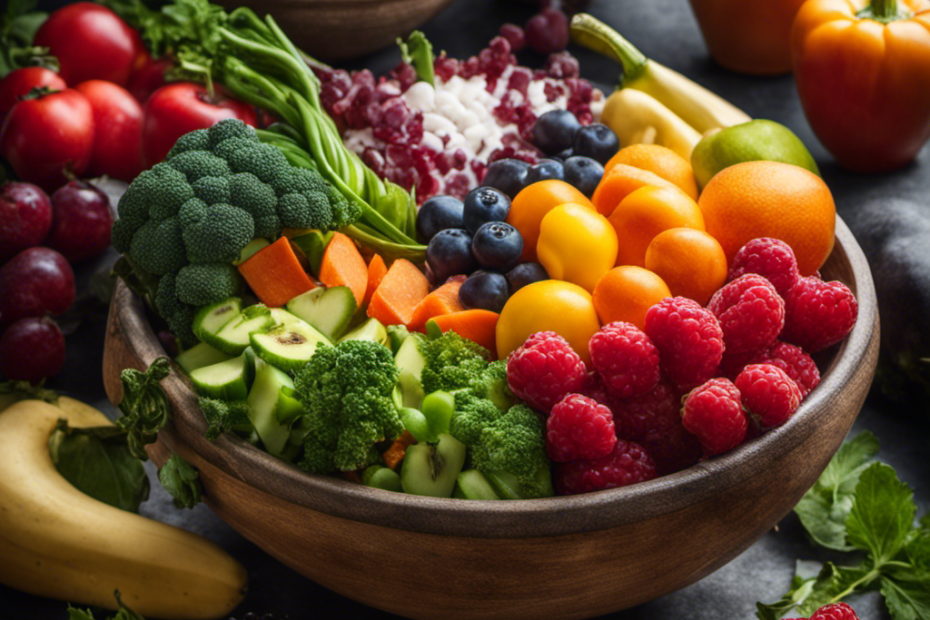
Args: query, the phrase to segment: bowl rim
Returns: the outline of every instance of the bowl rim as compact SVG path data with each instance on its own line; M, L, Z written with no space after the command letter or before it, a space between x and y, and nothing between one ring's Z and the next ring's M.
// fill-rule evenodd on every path
M864 254L846 224L837 215L836 242L830 259L848 262L852 280L846 283L858 297L859 314L853 330L838 346L819 383L788 422L732 450L677 473L629 486L570 496L508 501L433 498L375 489L332 476L310 474L271 455L229 432L211 442L205 438L206 425L187 377L177 368L161 383L174 404L171 426L197 455L227 475L287 502L348 520L421 533L480 538L526 538L565 535L605 530L675 512L709 499L741 483L784 457L816 430L816 417L829 414L830 402L857 373L869 347L877 346L878 330L877 303L871 273ZM136 346L140 361L147 365L165 352L146 317L140 300L123 287L127 301L118 309L126 334L139 334L145 347Z

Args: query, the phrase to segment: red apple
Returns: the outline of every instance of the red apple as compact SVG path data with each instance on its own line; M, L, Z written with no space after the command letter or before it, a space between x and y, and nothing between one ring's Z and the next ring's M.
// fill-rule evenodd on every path
M67 260L59 253L47 247L33 247L20 252L0 268L0 327L10 324L22 318L46 315L58 316L68 310L73 302L76 294L74 274Z
M18 320L7 328L0 339L0 371L10 380L23 380L35 384L46 378L56 375L60 371L65 360L66 349L64 336L55 322L47 317L29 317Z
M53 223L46 244L63 255L72 263L96 256L105 251L110 244L110 236L113 220L108 197L102 190L88 183L80 181L71 181L52 194Z
M18 182L9 182L0 187L0 264L23 250L40 244L49 232L52 222L52 207L48 196L43 190L33 184Z

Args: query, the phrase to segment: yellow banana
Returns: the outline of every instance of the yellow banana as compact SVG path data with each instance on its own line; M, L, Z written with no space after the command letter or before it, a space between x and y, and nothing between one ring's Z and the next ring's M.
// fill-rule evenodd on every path
M107 423L104 415L64 396L61 408L38 400L23 400L0 412L0 582L33 594L114 609L114 590L119 590L126 605L144 616L178 619L204 619L224 617L242 600L246 583L245 568L215 544L189 532L110 506L81 493L58 474L49 455L48 440L59 418L65 417L73 426L92 426Z
M654 98L642 91L627 89L621 89L612 94L606 101L600 121L613 130L622 145L646 143L654 143L670 148L686 160L690 161L692 150L703 136Z

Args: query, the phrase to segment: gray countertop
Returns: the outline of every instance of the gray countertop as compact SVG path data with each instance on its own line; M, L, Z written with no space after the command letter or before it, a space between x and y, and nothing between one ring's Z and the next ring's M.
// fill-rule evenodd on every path
M685 0L593 0L588 11L617 29L651 58L676 69L733 102L754 118L768 118L789 126L809 147L834 195L840 216L852 213L863 204L893 196L926 202L930 185L930 153L926 147L914 165L887 175L855 175L841 170L818 143L803 115L791 76L761 78L742 76L723 70L709 59L691 10ZM694 585L632 609L605 616L614 620L705 620L754 618L756 601L774 602L788 589L797 559L812 560L834 559L810 546L796 517L791 514L734 561ZM189 511L177 511L164 491L154 481L152 496L142 507L142 514L192 530L219 543L248 568L251 592L233 616L240 619L246 613L274 613L276 618L380 618L393 617L333 593L289 570L231 529L203 505ZM930 441L930 411L890 403L873 390L852 431L872 430L883 444L879 458L895 467L900 477L914 489L920 516L930 508L930 463L924 446ZM525 4L501 0L458 0L423 28L437 50L445 50L455 58L476 54L506 21L524 23L532 11ZM68 338L68 356L65 369L52 386L112 411L105 398L100 373L105 317L101 317L86 323ZM65 604L24 594L0 585L0 606L4 617L43 620L65 620ZM616 79L617 65L579 50L582 76L606 88ZM882 620L890 618L877 593L869 593L850 600L862 620ZM350 63L347 68L371 67L378 74L388 71L399 59L398 51L390 49ZM527 55L524 62L537 64L541 60Z

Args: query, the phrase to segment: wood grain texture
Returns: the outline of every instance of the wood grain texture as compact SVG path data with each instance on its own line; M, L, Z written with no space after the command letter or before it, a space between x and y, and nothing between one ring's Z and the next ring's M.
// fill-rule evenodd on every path
M825 278L845 281L859 297L859 320L850 336L819 359L824 378L788 423L730 452L679 473L629 487L570 497L503 502L423 498L367 488L336 478L309 475L228 434L211 443L204 438L205 424L187 380L177 368L162 382L175 408L172 420L149 453L160 464L174 450L201 470L207 504L224 520L282 562L328 588L369 605L414 618L584 618L627 608L689 585L734 558L788 513L821 472L850 429L872 382L878 351L878 319L874 290L866 261L846 226L838 220L836 248L822 271ZM121 397L118 373L124 367L144 368L163 351L136 298L120 284L111 307L103 372L109 397L116 403Z
M260 15L271 14L290 39L301 49L322 60L333 61L360 56L392 44L398 36L405 36L440 12L453 0L244 0L218 0L228 12L240 6L248 6Z

